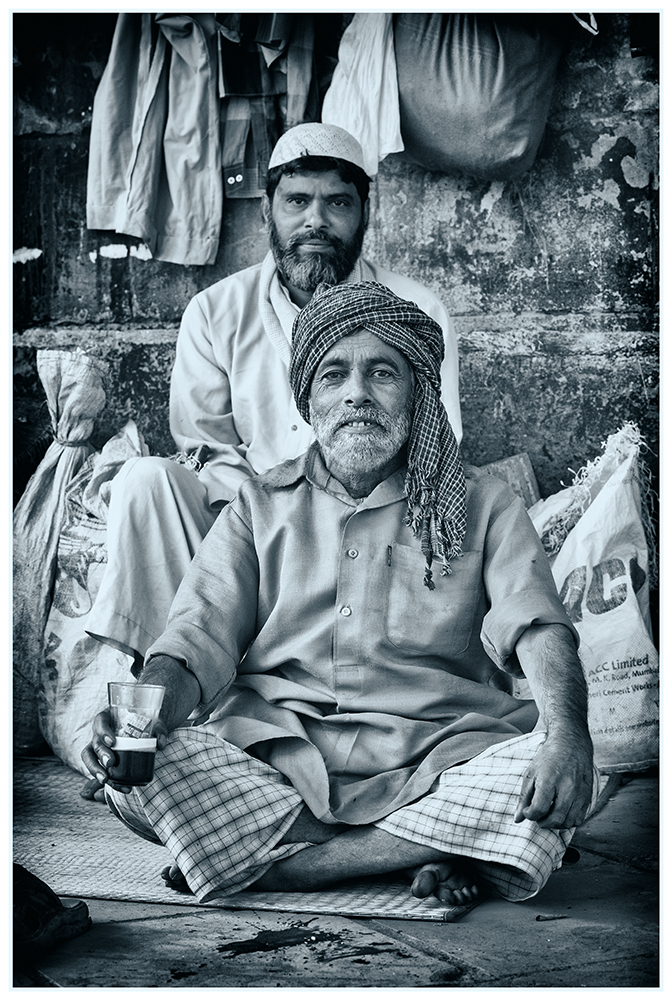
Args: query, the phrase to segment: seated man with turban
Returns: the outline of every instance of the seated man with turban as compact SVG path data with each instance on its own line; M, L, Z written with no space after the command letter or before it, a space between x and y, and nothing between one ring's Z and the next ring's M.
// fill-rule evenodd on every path
M170 428L185 464L155 455L128 460L113 481L106 536L107 564L86 628L92 636L141 662L147 650L163 631L176 590L196 550L223 508L246 479L302 454L312 441L313 431L298 412L288 381L292 324L320 282L332 284L374 280L415 303L441 325L446 349L442 370L442 396L458 441L461 435L457 341L452 322L438 297L415 281L362 257L362 246L370 215L369 178L364 171L364 154L358 142L342 128L320 123L304 123L285 132L272 152L262 210L271 248L263 261L223 279L198 293L187 306L180 326L170 392Z
M354 877L397 871L410 872L411 892L457 905L473 902L486 887L513 901L536 894L561 862L574 830L590 809L597 783L588 728L586 687L576 649L577 636L557 594L546 557L522 502L504 482L463 465L440 395L442 329L420 309L375 281L319 287L294 324L289 381L299 410L317 438L304 455L244 483L203 541L176 595L166 629L149 650L140 681L166 685L154 779L142 789L107 788L109 806L132 830L166 844L176 864L163 875L170 885L188 887L201 903L245 889L311 891ZM105 710L94 720L93 739L81 755L92 774L106 782L113 737ZM515 698L512 677L526 675L535 701Z

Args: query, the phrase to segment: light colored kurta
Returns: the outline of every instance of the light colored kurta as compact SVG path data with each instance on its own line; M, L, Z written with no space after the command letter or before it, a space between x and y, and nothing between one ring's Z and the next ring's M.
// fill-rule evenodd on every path
M208 490L210 503L231 499L244 479L304 453L313 438L312 430L298 413L288 381L292 324L300 309L291 301L281 282L271 253L263 262L224 279L196 295L185 310L178 339L175 364L171 379L170 430L180 449L188 451L206 444L212 453L199 477ZM457 341L451 319L439 299L419 283L360 258L347 281L376 280L400 296L413 301L443 327L446 355L441 371L443 400L459 443L462 433L459 398Z
M207 444L211 456L198 476L172 461L154 456L128 462L113 482L107 532L108 563L86 627L89 633L132 656L136 652L142 655L163 630L177 588L200 541L209 530L222 503L231 499L244 479L304 453L312 440L312 428L299 416L289 387L288 370L292 324L300 309L289 300L270 252L262 263L228 277L197 294L185 310L177 343L176 360L171 380L170 427L178 447L186 452ZM443 396L457 439L461 438L457 343L451 320L439 300L416 282L360 259L348 280L378 280L405 298L413 300L443 327L446 353L442 371Z
M305 456L246 483L218 518L194 560L176 596L166 630L148 654L165 653L185 661L202 686L202 715L211 715L209 729L236 746L250 749L288 777L318 819L356 823L372 822L427 792L438 773L496 743L530 731L538 718L535 706L510 695L516 640L530 624L561 623L572 629L558 596L545 555L521 500L501 481L469 469L464 553L447 578L435 573L436 590L423 587L424 558L418 541L402 522L406 508L402 472L394 474L360 502L351 499L326 470L314 445Z

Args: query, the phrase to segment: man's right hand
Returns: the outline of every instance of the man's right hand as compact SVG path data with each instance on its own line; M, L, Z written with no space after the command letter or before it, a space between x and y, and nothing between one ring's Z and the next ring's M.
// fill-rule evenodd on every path
M158 750L164 749L169 732L186 722L190 714L200 701L201 693L199 684L193 673L188 670L183 662L162 653L149 660L138 677L138 683L161 684L166 688L159 719L154 728ZM101 785L105 784L127 794L132 788L114 783L109 777L108 768L115 764L115 755L111 747L116 742L108 707L94 718L92 740L83 750L81 756L86 767Z
M115 741L115 735L111 723L109 709L106 708L97 715L93 722L93 734L91 742L82 750L81 758L88 769L101 785L107 784L111 787L123 793L128 793L132 791L131 787L117 784L109 778L108 768L114 765L116 760L114 752L111 748ZM164 749L167 739L167 728L164 721L160 720L155 725L154 734L157 739L157 750Z

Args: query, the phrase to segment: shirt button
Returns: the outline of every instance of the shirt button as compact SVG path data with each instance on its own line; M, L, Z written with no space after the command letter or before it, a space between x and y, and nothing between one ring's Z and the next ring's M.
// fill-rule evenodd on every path
M231 176L230 175L227 179L227 183L231 185L235 184L235 177Z
M340 612L343 616L347 617L351 615L352 611L350 607L349 606L344 606L341 610Z
M347 551L347 555L351 558L354 559L357 557L359 553L357 549L353 548L352 548Z
M295 432L296 431L298 430L298 426L295 424L291 426L291 430Z
M237 174L235 180L239 183L243 181L243 175L241 174Z

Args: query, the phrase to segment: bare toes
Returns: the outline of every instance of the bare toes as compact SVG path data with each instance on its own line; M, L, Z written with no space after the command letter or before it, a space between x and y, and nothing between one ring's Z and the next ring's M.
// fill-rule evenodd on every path
M413 879L411 887L412 894L417 898L425 898L435 892L437 886L449 877L454 867L448 863L440 862L420 866L412 871Z
M166 886L179 892L190 893L191 891L184 876L178 867L174 865L172 866L166 866L161 872L161 876Z
M478 886L474 884L460 888L451 888L443 884L439 883L433 893L442 901L454 905L467 905L477 899L479 894Z
M425 898L433 894L443 902L456 906L470 904L478 898L479 889L466 865L462 865L458 862L441 862L423 865L413 871L413 881L411 887L411 894L417 898Z

